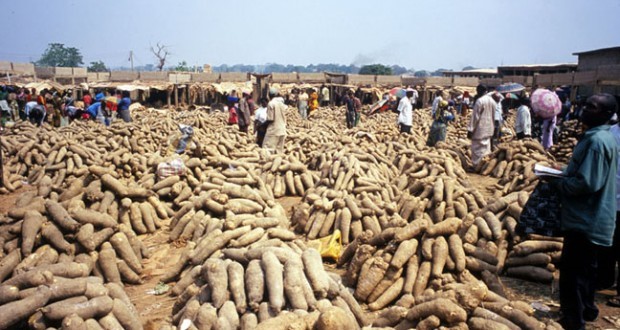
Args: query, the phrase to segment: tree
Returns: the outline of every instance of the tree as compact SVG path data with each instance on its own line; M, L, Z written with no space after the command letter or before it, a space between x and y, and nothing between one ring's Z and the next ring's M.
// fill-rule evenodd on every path
M61 43L50 43L45 51L42 55L40 59L36 63L37 65L42 66L70 67L77 67L83 64L83 58L78 49L74 47L66 47Z
M392 75L392 69L389 67L385 66L381 64L374 64L372 65L366 65L360 68L359 73L359 74L366 75Z
M425 78L423 77L428 77L432 74L426 70L418 70L420 71L415 71L414 74L415 77L420 77Z
M159 41L156 45L157 49L156 51L152 45L150 48L151 52L154 54L158 61L158 65L157 63L156 66L160 72L161 71L162 71L165 65L167 58L167 56L171 54L170 53L165 45L160 45Z
M179 62L178 65L173 69L176 71L182 71L186 72L190 71L190 69L186 61L181 61L183 62Z
M393 74L398 75L402 75L409 71L404 67L397 65L392 65L391 67Z
M466 66L462 68L462 71L472 70L476 69L475 67L471 66Z
M90 62L90 66L86 69L90 72L106 72L110 70L105 66L105 65L103 61L100 60L96 62Z

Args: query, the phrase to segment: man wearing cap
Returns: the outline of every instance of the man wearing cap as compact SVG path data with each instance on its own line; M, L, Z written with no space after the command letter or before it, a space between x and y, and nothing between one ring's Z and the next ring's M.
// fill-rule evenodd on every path
M468 126L468 131L467 136L472 140L471 147L471 158L474 167L477 166L481 159L491 151L491 138L494 132L494 114L497 106L497 102L491 95L487 94L487 87L483 85L479 85L477 88L477 97Z
M269 91L271 99L267 106L267 118L266 123L268 124L263 143L263 147L271 151L274 151L278 153L283 153L284 149L284 143L286 136L286 120L285 116L286 106L283 98L279 95L279 90L272 86Z
M406 96L401 99L398 105L397 111L399 112L398 121L400 128L400 133L410 133L412 125L412 112L413 108L410 99L413 95L413 89L409 88L406 91Z

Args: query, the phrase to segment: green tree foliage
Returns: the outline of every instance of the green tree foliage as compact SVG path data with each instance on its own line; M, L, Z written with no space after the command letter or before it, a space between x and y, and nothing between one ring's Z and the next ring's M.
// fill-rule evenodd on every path
M415 71L414 74L415 77L422 77L422 78L431 76L431 73L429 71L425 70L418 70L420 71Z
M95 62L90 62L90 64L87 69L90 72L106 72L110 70L106 67L106 66L103 61L100 60Z
M408 72L407 68L397 65L392 65L391 68L393 74L396 75L400 75L404 74Z
M445 69L441 68L431 73L431 76L442 76L443 74L443 72L450 72L454 70L449 69Z
M83 58L78 49L74 47L66 47L61 43L50 43L45 51L42 55L40 59L36 63L37 65L42 66L70 67L77 67L83 64Z
M375 64L371 65L366 65L360 68L359 73L359 74L366 75L392 75L392 68L385 66L381 64Z
M466 66L462 68L462 71L472 70L476 69L475 67L471 66Z
M190 69L186 61L182 61L181 63L180 61L174 69L176 71L181 71L186 72L190 71Z

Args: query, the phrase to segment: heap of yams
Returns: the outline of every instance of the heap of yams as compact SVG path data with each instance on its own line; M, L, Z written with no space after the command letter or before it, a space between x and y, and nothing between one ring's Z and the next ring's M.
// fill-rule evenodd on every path
M178 297L169 316L170 327L197 329L325 329L370 327L472 329L561 329L555 322L538 320L529 304L509 299L497 275L505 274L543 282L552 282L562 244L557 238L519 236L515 229L521 210L537 180L529 170L531 163L552 161L535 141L505 143L475 170L499 179L491 201L470 182L464 168L471 166L460 123L450 129L448 141L433 149L425 146L430 117L422 111L416 112L411 136L398 134L394 114L380 114L366 119L354 130L345 129L344 109L322 109L305 123L291 107L288 114L288 134L284 155L271 155L254 144L254 137L227 125L225 113L134 111L134 123L116 123L107 128L94 123L76 122L65 128L35 127L23 121L1 138L4 160L5 194L28 184L34 187L21 194L9 212L0 218L0 329L26 327L37 329L142 329L139 317L122 286L141 283L142 261L151 256L141 239L161 230L170 235L170 241L188 242L180 259L160 280L172 285L171 294ZM194 143L182 157L186 172L162 178L157 175L157 165L171 159L170 136L178 132L178 123L194 126ZM343 250L336 264L344 270L342 277L325 270L319 251L308 247L308 240L328 236L339 230L342 235ZM284 195L302 197L289 217L277 200Z

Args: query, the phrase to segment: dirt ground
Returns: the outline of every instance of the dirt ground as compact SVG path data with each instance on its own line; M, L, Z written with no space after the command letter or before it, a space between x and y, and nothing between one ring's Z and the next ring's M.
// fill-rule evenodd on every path
M146 330L156 330L169 319L176 298L166 294L156 295L149 291L155 289L164 273L177 262L184 247L184 242L168 242L168 228L164 226L164 230L160 231L155 234L144 235L140 237L152 253L150 258L144 260L143 283L139 285L129 285L124 287L139 313ZM557 282L550 284L542 284L506 277L501 277L509 298L522 300L532 303L536 302L548 307L549 311L538 311L537 314L542 318L548 318L557 319L559 311L559 293ZM587 329L605 330L610 329L620 329L620 308L609 307L605 303L609 297L614 296L615 290L605 290L597 293L596 300L601 313L596 321L587 324ZM35 188L26 185L17 192L0 196L0 214L6 214L14 205L20 194ZM485 188L496 183L496 179L470 173L470 180L483 194L487 198L492 198L492 194ZM290 217L292 207L302 200L298 197L285 197L278 200ZM335 268L335 264L331 263L325 264L327 270L341 275L344 270Z

